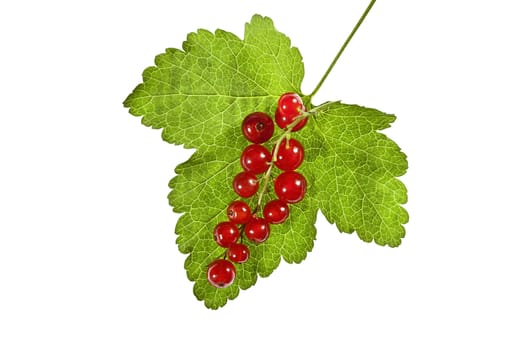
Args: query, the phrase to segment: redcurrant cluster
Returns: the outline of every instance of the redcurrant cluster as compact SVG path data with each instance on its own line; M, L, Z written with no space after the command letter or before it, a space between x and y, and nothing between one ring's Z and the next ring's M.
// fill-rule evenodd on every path
M308 119L305 107L299 95L292 93L285 93L279 98L275 116L276 124L285 132L275 141L271 152L264 144L272 138L274 133L274 123L270 116L262 112L250 113L242 122L242 132L246 139L252 143L242 151L240 161L243 171L233 178L233 189L242 199L236 200L229 204L226 211L228 220L217 224L214 230L214 239L219 246L226 248L225 256L215 260L208 266L207 278L211 285L220 288L226 287L233 283L236 273L234 263L243 263L247 261L250 253L247 245L242 243L244 237L255 243L261 243L267 240L270 234L270 225L283 223L290 215L289 205L301 201L304 197L307 185L304 176L296 171L304 160L304 149L299 141L291 137L291 132L300 131L306 124ZM273 167L280 169L280 173L274 180L274 188L275 198L263 201L263 197L269 189L269 184L273 179ZM244 200L252 197L258 192L256 204L253 210ZM258 213L264 202L262 216Z

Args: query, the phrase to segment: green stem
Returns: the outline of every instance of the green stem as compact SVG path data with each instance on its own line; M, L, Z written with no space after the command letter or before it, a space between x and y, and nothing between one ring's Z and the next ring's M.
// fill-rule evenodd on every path
M267 190L270 179L271 172L274 164L274 160L272 158L269 167L264 176L262 179L263 183L258 199L257 204L253 212L254 215L261 207L263 197Z
M310 95L311 98L316 94L335 65L349 43L370 11L374 4L376 0L371 0L369 4L357 23L348 37L342 46L319 82L313 91Z
M316 113L322 109L323 109L328 106L335 103L339 103L341 101L339 100L337 101L331 101L325 102L315 107L309 111L307 115L311 115Z
M284 132L277 140L274 147L268 170L265 173L261 181L263 182L256 206L253 212L253 214L257 212L261 207L263 197L267 191L269 182L270 182L272 170L277 159L277 155L281 144L283 140L290 137L291 131L298 123L309 115L309 113L305 113L307 114L302 114L298 117L290 124L286 128Z

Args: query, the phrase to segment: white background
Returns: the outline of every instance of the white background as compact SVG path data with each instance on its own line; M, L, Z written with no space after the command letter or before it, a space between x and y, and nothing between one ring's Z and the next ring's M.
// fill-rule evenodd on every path
M166 198L174 167L191 153L162 141L158 130L145 128L122 107L122 101L141 80L141 73L165 47L180 47L188 31L222 28L243 37L243 25L255 12L269 16L303 53L306 70L303 92L310 93L368 2L364 1L169 1L85 2L31 1L3 2L0 8L0 349L177 349L237 347L253 349L315 348L344 349L523 349L522 225L521 142L523 82L522 25L520 3L513 1L379 1L313 102L339 99L396 114L398 119L387 132L409 156L410 169L402 179L409 189L407 236L400 248L391 249L361 242L356 235L340 234L320 216L314 250L301 265L283 264L271 275L218 311L207 310L194 297L183 267L185 257L178 252L173 231L177 216L172 213Z

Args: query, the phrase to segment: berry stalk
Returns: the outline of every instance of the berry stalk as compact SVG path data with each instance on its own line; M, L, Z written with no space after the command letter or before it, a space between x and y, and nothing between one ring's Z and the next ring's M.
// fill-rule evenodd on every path
M262 183L261 188L255 209L254 208L253 215L261 208L263 197L267 191L271 178L271 173L274 166L277 160L278 153L281 145L284 140L287 140L287 147L292 132L295 131L296 126L299 125L310 116L314 115L322 109L326 107L331 104L338 102L336 101L330 101L317 106L309 111L302 111L291 123L286 126L283 133L277 140L275 144L273 154L271 159L269 163L269 167L263 176L261 180Z
M307 118L316 110L312 110L309 112L303 112L292 122L288 125L283 133L277 140L274 148L273 155L269 163L269 167L263 176L262 179L263 184L262 184L258 199L257 204L253 212L253 214L257 212L260 209L264 194L267 192L268 186L270 182L272 170L276 161L280 146L284 139L289 140L292 131L294 127Z

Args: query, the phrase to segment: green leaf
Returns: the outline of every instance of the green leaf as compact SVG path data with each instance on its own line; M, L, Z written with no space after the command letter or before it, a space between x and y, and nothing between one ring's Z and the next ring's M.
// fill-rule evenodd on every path
M314 188L309 190L309 195L314 196L318 206L329 222L335 223L340 231L349 233L356 231L359 237L366 242L374 241L380 245L398 246L405 234L404 225L408 220L408 213L400 206L407 201L406 187L396 178L406 173L407 167L406 156L394 142L377 131L388 127L395 120L394 116L376 110L353 105L334 103L319 112L311 121L309 138L315 139L316 146L310 145L305 149L315 148L317 152L315 157L305 164L303 171L310 174L309 178L314 178Z
M240 291L254 285L259 277L269 276L278 266L282 259L289 263L300 263L312 249L316 235L315 222L318 209L343 232L357 231L361 239L396 247L404 235L403 224L407 222L407 214L400 205L406 201L406 190L396 177L401 176L407 168L405 157L393 142L376 131L388 127L395 117L375 110L335 103L318 109L310 118L309 125L295 135L305 147L305 160L301 168L308 182L308 191L304 200L291 206L291 216L284 224L272 225L269 240L259 245L244 240L252 254L245 264L236 264L237 275L233 285L218 290L208 283L206 273L208 264L224 255L225 249L218 246L213 239L213 231L216 224L227 219L225 211L229 203L238 198L231 186L233 177L242 170L239 161L240 153L248 144L240 131L243 118L256 110L273 115L279 96L288 91L299 92L310 109L310 96L302 96L301 87L304 71L301 55L286 36L277 31L269 18L256 15L245 26L244 40L220 29L213 33L202 29L188 35L182 50L170 49L156 57L155 66L147 68L143 74L143 83L139 84L124 102L131 114L142 117L142 123L153 128L161 128L164 141L196 149L190 159L176 167L176 175L170 182L169 202L175 212L182 213L175 228L179 250L188 255L185 264L188 278L194 282L194 294L209 308L216 309L237 297ZM273 144L284 131L278 130L269 142ZM262 204L276 196L271 189ZM248 202L252 209L256 206L257 196Z

